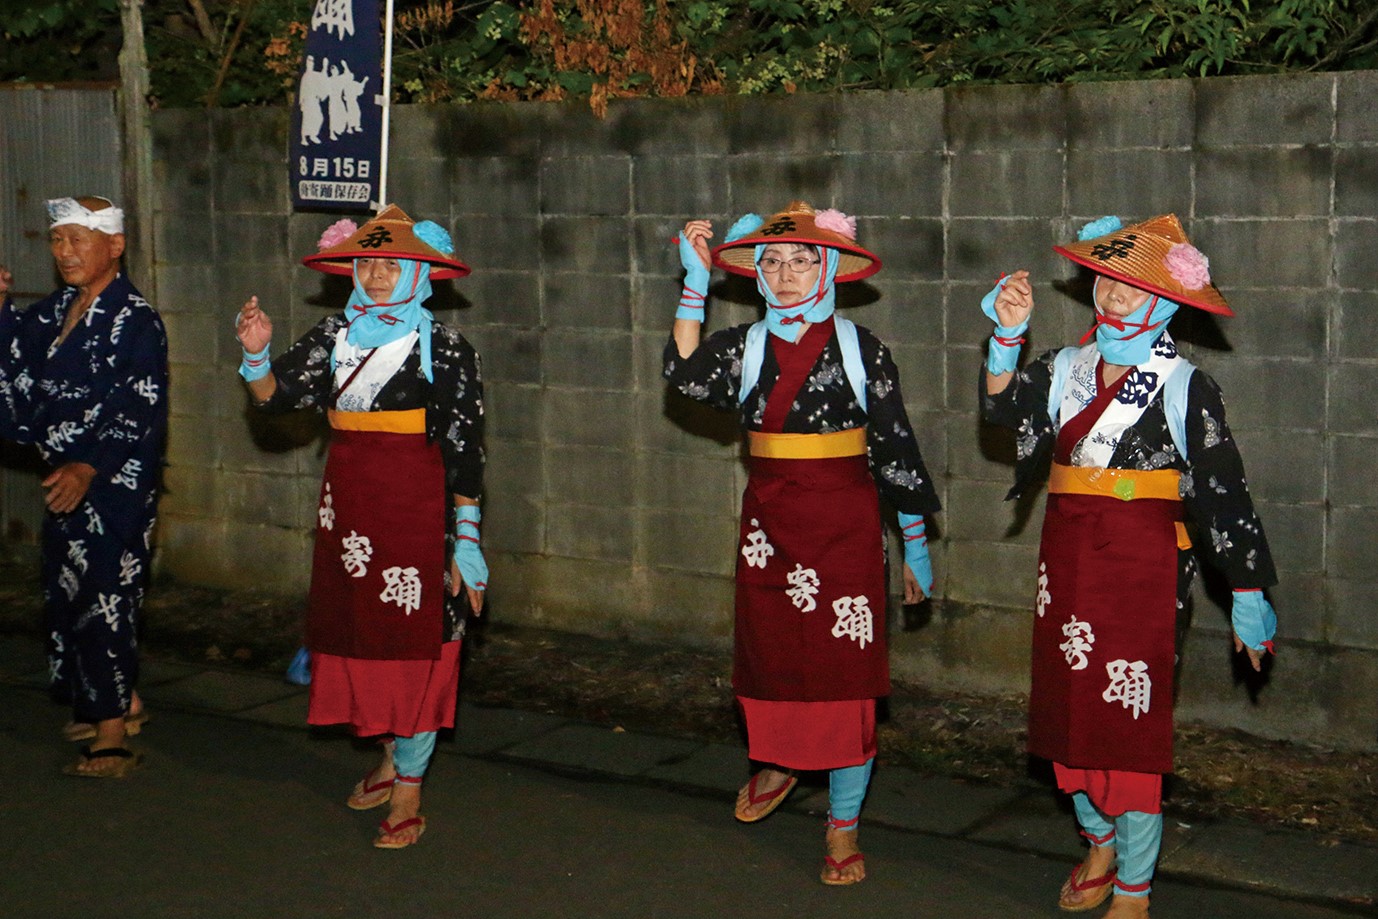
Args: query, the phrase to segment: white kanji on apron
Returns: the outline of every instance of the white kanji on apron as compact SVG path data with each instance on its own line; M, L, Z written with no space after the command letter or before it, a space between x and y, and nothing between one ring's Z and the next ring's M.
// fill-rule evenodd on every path
M354 577L364 577L367 573L367 564L371 559L374 550L368 537L358 535L356 531L351 530L350 535L342 539L341 543L345 550L341 555L342 563L347 573Z
M1079 620L1073 615L1069 621L1062 626L1062 632L1068 639L1059 646L1072 670L1084 670L1088 665L1087 655L1092 649L1095 639L1090 623Z
M751 526L758 528L747 534L747 545L742 546L741 553L749 566L765 569L769 557L773 556L775 551L772 545L768 542L766 534L760 529L758 519L751 519Z
M1143 661L1130 662L1122 658L1105 664L1110 681L1102 696L1106 702L1120 701L1125 709L1132 709L1136 721L1140 714L1148 712L1150 707L1151 681L1148 672L1148 665Z
M874 640L873 625L873 617L867 596L843 597L833 601L832 607L837 619L830 633L837 638L847 637L858 643L861 649Z
M383 577L387 585L380 595L380 600L393 602L400 606L408 616L420 606L422 584L415 567L404 568L397 566L384 570Z
M804 612L809 612L815 609L817 604L813 597L819 592L820 581L814 568L805 569L802 565L797 563L794 571L787 574L787 581L791 586L786 592L795 607Z
M1047 606L1051 603L1051 596L1048 587L1049 579L1046 570L1046 563L1040 562L1039 569L1038 586L1038 590L1036 598L1036 612L1038 617L1043 617Z
M333 526L335 518L335 512L333 508L333 497L329 483L326 483L322 500L318 513L319 526L329 531L333 531Z

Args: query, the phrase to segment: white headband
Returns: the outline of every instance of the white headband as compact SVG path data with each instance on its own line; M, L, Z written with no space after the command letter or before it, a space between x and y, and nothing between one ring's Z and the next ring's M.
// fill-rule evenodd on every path
M105 198L98 199L110 203L109 207L96 211L90 210L73 198L68 197L47 200L46 205L51 222L50 229L62 225L78 225L110 235L120 234L124 233L124 211Z

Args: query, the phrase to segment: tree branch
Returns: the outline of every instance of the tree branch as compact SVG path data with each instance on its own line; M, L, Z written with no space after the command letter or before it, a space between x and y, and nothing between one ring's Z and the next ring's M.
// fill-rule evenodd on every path
M198 29L208 49L214 50L216 46L216 37L213 23L204 5L202 0L186 0L192 10Z
M1374 41L1355 47L1358 43L1378 19L1378 5L1374 5L1368 12L1344 38L1335 49L1306 69L1310 71L1324 70L1339 61L1345 56L1372 49Z
M234 54L241 40L257 0L240 0L240 19L220 61L215 81L206 96L206 107L211 108L216 106Z

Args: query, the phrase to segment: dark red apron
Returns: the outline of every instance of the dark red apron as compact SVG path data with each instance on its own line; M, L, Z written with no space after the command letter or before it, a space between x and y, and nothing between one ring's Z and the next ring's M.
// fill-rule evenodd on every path
M733 686L736 695L763 700L814 702L876 698L889 694L886 618L887 593L878 498L865 455L820 459L751 459L749 480L744 494L737 560L735 642ZM834 330L832 321L813 325L800 342L791 345L771 339L781 370L762 421L765 432L780 433L786 414Z
M1165 773L1172 769L1172 726L1178 550L1176 522L1181 518L1181 502L1157 499L1126 500L1100 495L1049 494L1040 550L1040 598L1034 623L1028 745L1030 753L1071 767ZM1110 387L1060 431L1056 453L1064 464L1077 441L1088 433L1118 387Z
M445 473L439 445L426 443L426 435L342 430L334 430L321 491L321 509L315 543L307 625L307 646L313 652L376 660L439 659L442 644L445 555L446 499Z

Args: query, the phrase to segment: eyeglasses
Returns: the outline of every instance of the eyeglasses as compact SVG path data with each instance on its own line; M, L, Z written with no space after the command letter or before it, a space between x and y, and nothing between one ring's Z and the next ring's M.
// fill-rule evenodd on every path
M765 274L774 274L779 272L783 266L788 265L792 273L801 274L809 272L813 266L820 264L820 259L813 259L803 256L797 256L784 260L775 257L765 256L756 263Z

